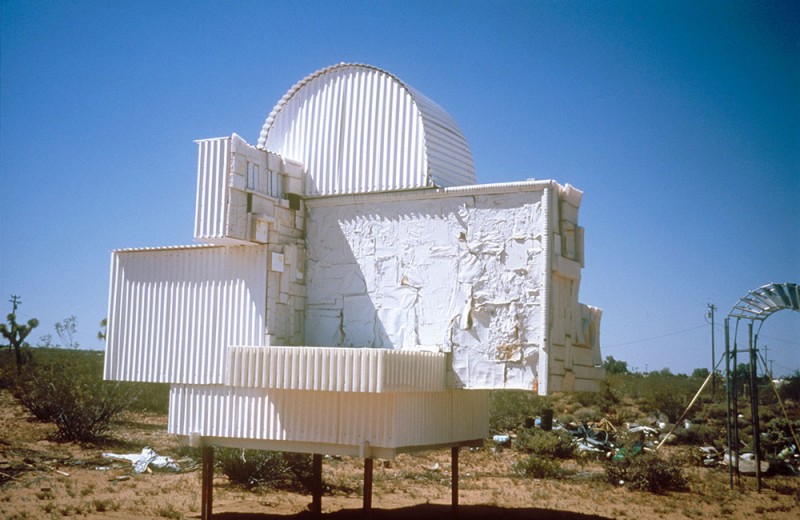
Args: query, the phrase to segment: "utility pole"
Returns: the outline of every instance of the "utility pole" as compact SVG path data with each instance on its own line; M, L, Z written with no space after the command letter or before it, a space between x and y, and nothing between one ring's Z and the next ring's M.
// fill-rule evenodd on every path
M715 366L716 362L715 353L715 325L714 321L716 306L713 304L708 304L709 311L708 314L711 320L711 352L712 360L711 364L712 384L712 399L714 398L716 389L716 383Z
M19 296L16 295L12 295L11 300L8 301L12 303L12 314L15 314L18 307L18 305L22 303Z
M763 347L764 351L764 363L765 371L768 364L767 365L768 360L768 345L765 344ZM768 375L771 379L771 376L772 370L770 365L769 373Z

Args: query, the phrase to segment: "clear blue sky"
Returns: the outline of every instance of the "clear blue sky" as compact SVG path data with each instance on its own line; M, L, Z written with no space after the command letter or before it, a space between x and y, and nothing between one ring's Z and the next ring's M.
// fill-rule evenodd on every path
M253 144L271 108L294 83L317 69L339 62L371 63L396 75L445 107L460 125L472 146L479 183L552 178L585 191L580 218L586 229L586 258L580 300L604 308L601 336L604 355L627 361L632 368L686 373L711 364L707 303L717 304L717 352L722 350L722 319L741 296L768 282L800 282L800 5L796 2L649 2L491 1L358 2L2 1L0 75L0 316L10 311L9 295L21 295L20 319L40 318L34 342L64 317L77 316L81 347L101 348L94 335L106 313L110 251L118 248L192 243L197 151L193 140L237 133ZM777 374L800 369L800 313L785 310L766 320L761 336Z

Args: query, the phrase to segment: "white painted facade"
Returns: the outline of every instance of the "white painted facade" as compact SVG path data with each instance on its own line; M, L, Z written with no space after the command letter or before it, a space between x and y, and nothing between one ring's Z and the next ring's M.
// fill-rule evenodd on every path
M482 440L488 433L488 389L525 389L544 395L555 391L596 390L602 375L599 341L600 310L577 302L583 261L583 228L577 223L582 192L549 180L475 186L470 151L457 126L441 108L388 73L370 66L341 64L316 72L295 85L269 115L256 148L236 135L199 141L195 240L210 245L115 251L112 257L105 375L108 379L171 383L169 431L200 443L322 453L387 456L403 451Z

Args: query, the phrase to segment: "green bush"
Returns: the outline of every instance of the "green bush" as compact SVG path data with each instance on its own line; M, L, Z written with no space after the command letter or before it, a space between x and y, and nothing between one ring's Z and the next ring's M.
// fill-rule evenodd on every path
M604 413L608 413L616 410L621 401L621 397L618 389L614 387L613 380L608 377L600 383L600 388L598 392L576 392L575 397L582 407L591 407L596 408Z
M564 459L568 459L573 457L575 453L575 447L571 435L565 431L545 431L537 429L526 429L519 432L516 439L516 446L519 451L536 455L540 457L544 457Z
M782 383L778 386L778 392L783 400L787 400L800 401L800 370L795 370L791 375L784 378Z
M151 383L129 382L119 383L123 389L135 397L128 408L132 411L168 414L169 400L170 384L166 383Z
M28 365L15 382L12 391L17 398L37 419L55 423L57 427L57 438L68 441L95 442L105 435L133 400L133 396L118 383L102 381L97 374L75 363L57 364L33 364Z
M527 391L515 391L502 390L492 392L490 396L489 425L491 433L502 433L515 430L525 425L526 421L541 414L544 409L551 407L550 399Z
M715 427L705 424L694 424L689 429L681 428L676 429L675 433L678 444L703 446L714 445L724 445L726 438L726 432L724 428Z
M635 490L646 491L654 493L663 493L667 491L676 491L685 490L687 486L687 481L682 472L680 465L668 460L663 459L653 453L647 452L640 455L608 460L604 463L607 481L618 485L623 484Z
M783 416L775 417L761 424L761 431L762 435L761 442L761 448L769 455L775 456L783 449L794 444L794 440L792 436L792 429L796 432L800 432L800 420L794 421L790 429L790 424Z
M513 470L516 475L521 477L545 479L548 478L559 478L567 474L561 467L559 461L551 458L535 455L531 455L514 463Z
M218 448L215 453L216 465L231 481L246 488L265 487L276 489L310 489L313 476L311 455L303 454L231 448Z

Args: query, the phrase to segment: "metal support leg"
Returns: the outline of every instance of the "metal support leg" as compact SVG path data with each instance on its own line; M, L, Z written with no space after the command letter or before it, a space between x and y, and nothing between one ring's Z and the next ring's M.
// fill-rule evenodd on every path
M451 488L452 494L451 515L454 519L458 517L459 495L458 482L459 484L459 446L453 446L451 449Z
M312 469L313 473L312 490L312 500L311 511L313 515L317 517L321 515L322 485L322 454L313 454L313 460Z
M373 458L366 458L364 462L364 479L363 502L363 511L365 520L371 520L372 516L372 489L373 467Z
M204 446L202 449L202 456L201 511L201 520L210 520L212 515L213 476L214 470L214 450L212 446Z

